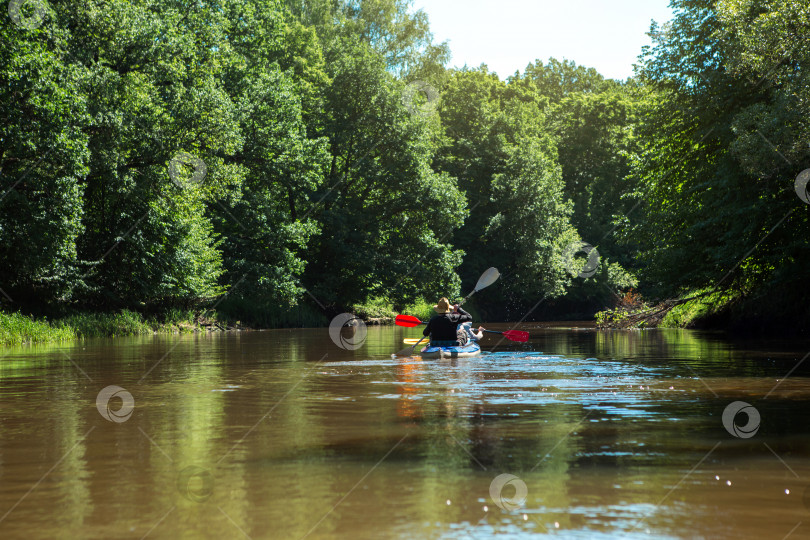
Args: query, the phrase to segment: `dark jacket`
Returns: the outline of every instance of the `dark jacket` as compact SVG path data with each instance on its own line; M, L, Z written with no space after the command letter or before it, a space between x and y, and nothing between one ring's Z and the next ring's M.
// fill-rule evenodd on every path
M458 324L472 321L471 315L459 307L458 313L451 313L439 314L431 318L423 332L423 336L430 336L432 341L455 341L457 337L456 333Z

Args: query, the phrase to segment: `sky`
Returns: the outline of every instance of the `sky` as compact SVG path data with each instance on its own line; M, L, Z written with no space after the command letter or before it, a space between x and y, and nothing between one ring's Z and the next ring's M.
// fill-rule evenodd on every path
M668 6L669 0L414 0L414 8L424 10L429 16L431 29L437 42L448 41L453 55L450 65L459 67L466 64L472 67L485 63L503 79L518 70L523 71L528 63L540 59L545 63L549 57L572 60L581 65L594 68L608 78L625 79L633 74L632 67L641 51L642 46L650 42L645 33L649 30L651 19L663 24L673 16Z

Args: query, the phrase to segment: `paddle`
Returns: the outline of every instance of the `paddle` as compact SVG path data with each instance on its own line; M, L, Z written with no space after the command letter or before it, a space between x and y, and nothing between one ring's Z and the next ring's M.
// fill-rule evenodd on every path
M485 332L492 333L501 334L508 339L512 341L521 342L527 342L530 336L528 332L512 330L502 332L489 330L482 330Z
M409 356L413 355L414 350L419 344L428 339L428 336L425 336L413 345L405 348L397 352L395 356Z
M420 321L417 317L406 315L397 315L395 319L395 324L399 326L408 327L415 327L422 324L428 324L425 322Z
M499 277L500 275L497 269L493 267L491 267L484 272L479 279L473 291L465 297L459 303L460 305L467 301L472 295L495 282Z
M500 275L496 268L493 267L486 270L479 279L473 291L462 300L459 304L463 304L470 297L477 292L495 282ZM424 338L412 346L401 350L396 353L396 356L410 356L418 345L429 336L425 336ZM417 326L422 322L417 318L412 316L410 323L413 323L413 319L418 322L411 326ZM407 316L400 316L396 318L398 319L401 317L409 317Z

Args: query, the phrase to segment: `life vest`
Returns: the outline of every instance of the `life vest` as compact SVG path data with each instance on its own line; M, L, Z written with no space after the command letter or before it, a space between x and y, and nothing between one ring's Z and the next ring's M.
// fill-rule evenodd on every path
M472 322L467 322L459 324L459 329L463 329L464 331L467 335L469 340L472 341L477 341L477 338L474 333L471 327Z

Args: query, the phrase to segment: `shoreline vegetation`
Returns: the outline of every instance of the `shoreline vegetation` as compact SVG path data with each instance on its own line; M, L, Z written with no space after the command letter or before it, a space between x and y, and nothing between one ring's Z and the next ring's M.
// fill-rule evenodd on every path
M329 322L329 317L301 305L298 310L268 315L264 320L277 324L245 324L224 312L184 310L174 310L158 316L147 316L136 311L126 310L110 313L78 313L52 319L21 314L0 312L0 347L8 346L56 343L99 337L122 337L166 333L176 334L202 332L237 331L292 327L326 327ZM695 291L681 298L649 304L631 289L621 299L615 308L595 313L596 328L600 330L623 330L653 328L674 328L723 330L732 334L751 333L782 335L800 332L798 327L787 324L774 314L763 311L761 306L742 296L709 290ZM433 312L431 303L423 301L395 310L393 304L380 297L366 303L353 306L349 311L360 317L368 325L393 325L397 313L406 313L424 320L430 319Z
M229 322L216 317L188 312L173 312L161 318L148 318L137 312L128 310L112 313L80 313L52 320L24 315L20 313L0 313L0 346L28 345L64 342L81 339L103 337L118 337L162 333L188 333L202 331L216 331L239 330L245 328L238 322Z
M596 329L609 329L677 328L722 331L732 335L794 336L807 336L807 328L803 321L810 319L809 307L800 308L787 296L777 296L779 302L775 302L773 296L709 289L690 291L681 297L648 303L631 290L612 308L595 313Z
M127 309L110 313L78 313L52 319L21 314L0 312L0 346L27 345L64 342L89 338L118 337L166 333L176 334L202 332L235 331L290 327L323 327L328 325L330 319L325 315L313 312L303 305L301 309L269 314L263 319L264 324L245 324L224 312L184 310L173 310L157 316L149 316ZM383 299L373 299L366 303L354 306L349 310L369 325L393 325L394 318L399 312ZM432 304L425 302L417 302L401 310L425 320L432 315Z

